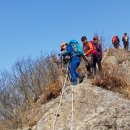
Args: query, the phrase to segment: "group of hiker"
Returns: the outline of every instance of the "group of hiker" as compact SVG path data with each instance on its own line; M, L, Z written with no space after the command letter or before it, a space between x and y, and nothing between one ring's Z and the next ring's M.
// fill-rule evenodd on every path
M92 41L88 41L86 37L87 36L82 36L81 39L82 44L83 48L76 40L71 40L69 43L63 42L60 47L61 54L59 55L62 57L62 61L65 66L68 64L69 64L68 69L69 73L71 76L71 81L73 85L77 85L78 83L77 79L79 79L79 83L83 82L85 75L81 74L78 71L77 73L77 69L79 66L82 58L83 59L84 59L86 67L88 73L87 74L87 78L90 79L94 77L95 74L96 76L97 71L97 67L95 66L98 66L98 71L100 75L102 71L102 63L101 65L102 57L102 44L101 44L98 36L94 36ZM123 36L122 39L125 51L126 50L128 50L129 42L129 37L126 32ZM118 36L114 36L112 39L112 43L116 49L119 48L120 44L120 40Z
M87 71L88 71L87 78L93 78L93 73L96 74L96 63L98 66L99 72L101 72L102 68L101 62L102 58L102 47L100 42L98 36L93 37L93 39L92 41L88 41L85 35L81 38L82 44L83 42L83 47L81 47L79 43L75 40L72 40L68 43L65 42L61 44L61 56L64 63L65 64L69 63L69 69L68 69L71 76L71 81L73 85L77 85L78 83L77 79L79 78L79 83L80 83L84 80L85 76L86 75L83 75L78 72L77 73L77 68L79 67L81 60L82 57L84 59Z
M124 33L123 37L122 35L122 40L124 47L125 50L128 50L129 44L129 35L128 37L127 33ZM112 43L115 48L118 49L120 45L120 40L118 36L114 36L112 39Z

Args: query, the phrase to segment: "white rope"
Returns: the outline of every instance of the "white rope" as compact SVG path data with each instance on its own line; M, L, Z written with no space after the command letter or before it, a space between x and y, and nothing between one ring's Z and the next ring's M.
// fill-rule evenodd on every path
M73 130L74 117L74 89L72 85L71 89L72 87L71 91L72 89L72 104L71 117L71 130Z
M55 127L57 118L60 108L62 101L65 90L64 92L65 88L65 87L67 80L68 76L69 64L68 62L67 67L65 79L63 86L61 95L60 100L60 102L57 109L54 121L53 126L53 130L55 130Z

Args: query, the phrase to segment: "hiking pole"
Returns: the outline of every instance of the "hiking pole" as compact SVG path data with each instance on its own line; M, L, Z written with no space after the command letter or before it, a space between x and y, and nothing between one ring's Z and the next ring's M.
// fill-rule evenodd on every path
M53 130L55 130L56 121L58 116L58 112L59 112L62 101L64 93L65 86L67 81L69 68L69 61L67 64L67 67L65 79L62 89L61 97L60 98L60 102L57 109L54 121L53 126Z
M74 120L73 121L74 117L74 90L73 86L71 87L72 93L72 105L71 118L71 130L73 130L73 126Z

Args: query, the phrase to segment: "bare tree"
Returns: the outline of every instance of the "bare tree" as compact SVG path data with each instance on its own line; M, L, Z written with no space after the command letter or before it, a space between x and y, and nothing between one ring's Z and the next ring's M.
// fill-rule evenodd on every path
M38 100L39 96L43 94L47 85L52 82L56 82L58 81L59 73L59 69L57 64L54 60L54 56L51 55L46 57L42 56L41 56L34 60L30 57L26 58L22 58L21 60L17 60L15 64L13 65L11 74L10 72L5 71L0 74L0 118L7 128L12 129L17 129L18 127L22 127L22 118L21 113L25 111L30 109L30 105ZM56 62L56 57L55 56L55 60Z

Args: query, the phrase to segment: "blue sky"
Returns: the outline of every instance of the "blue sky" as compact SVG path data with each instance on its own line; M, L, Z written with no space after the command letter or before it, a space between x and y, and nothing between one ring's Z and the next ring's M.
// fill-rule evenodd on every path
M19 58L31 56L34 58L42 53L49 53L52 51L58 51L60 43L63 41L68 41L72 39L77 39L80 43L80 39L82 35L86 35L90 41L95 33L105 36L108 41L111 41L111 37L116 34L121 37L124 32L128 32L130 35L130 16L129 12L130 0L0 0L0 70L6 69L10 69L13 63Z

